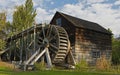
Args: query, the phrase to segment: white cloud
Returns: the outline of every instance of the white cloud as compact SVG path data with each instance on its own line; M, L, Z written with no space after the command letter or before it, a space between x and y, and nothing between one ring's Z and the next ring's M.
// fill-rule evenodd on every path
M57 8L54 9L50 10L49 9L49 13L50 13L54 14L55 12L61 10Z
M12 17L15 7L16 6L17 6L21 5L25 3L25 0L0 0L0 12L5 11L7 12L7 20L12 21ZM34 6L37 6L42 7L43 6L42 3L43 5L43 0L33 0Z
M52 0L43 0L49 2Z
M43 23L47 22L47 23L51 20L53 15L52 15L44 9L40 8L37 8L37 12L36 21L38 23Z
M4 9L10 8L14 8L14 6L17 6L22 4L26 1L22 0L0 0L0 8L4 8L2 9L6 8Z
M54 3L55 2L51 2L49 3L53 5Z
M26 1L24 0L0 0L0 12L5 11L7 14L7 19L8 21L12 21L12 17L14 10L15 6L18 6L24 3Z
M118 0L113 4L117 5L120 5L120 0Z
M94 2L92 3L94 4L90 4L90 6L87 6L81 2L78 3L73 5L74 4L68 4L64 5L64 7L60 10L66 13L80 18L83 19L98 23L99 24L107 29L108 28L110 28L113 32L115 35L120 34L120 29L119 31L120 27L120 9L114 9L112 8L113 4L109 4L105 3L104 4L100 2L102 2L105 0L100 0L101 1L97 2L99 0L89 0L89 2L92 2L90 3ZM95 2L96 2L98 3L94 3Z
M43 7L45 6L43 4L44 0L43 0L33 0L33 3L36 8L36 6Z
M93 3L100 3L106 1L104 0L86 0L88 4L89 2L90 4Z
M88 4L100 3L108 0L78 0L80 4L81 3Z

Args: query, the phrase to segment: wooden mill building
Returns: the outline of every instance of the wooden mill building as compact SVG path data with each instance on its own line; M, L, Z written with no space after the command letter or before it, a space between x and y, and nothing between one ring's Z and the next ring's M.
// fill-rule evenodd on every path
M109 60L111 59L111 50L112 52L111 43L111 36L112 34L107 30L98 24L93 22L88 21L74 17L60 12L56 12L56 13L52 19L50 23L51 24L58 25L64 27L64 28L67 32L68 33L71 44L73 54L76 61L77 62L78 62L82 59L85 59L88 63L93 64L95 64L96 60L97 59L101 57L103 55L105 55L106 59Z

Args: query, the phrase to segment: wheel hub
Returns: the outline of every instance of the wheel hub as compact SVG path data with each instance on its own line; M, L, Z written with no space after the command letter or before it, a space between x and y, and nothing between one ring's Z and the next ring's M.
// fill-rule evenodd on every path
M49 47L49 42L47 38L44 38L43 41L43 45L44 43L45 47Z

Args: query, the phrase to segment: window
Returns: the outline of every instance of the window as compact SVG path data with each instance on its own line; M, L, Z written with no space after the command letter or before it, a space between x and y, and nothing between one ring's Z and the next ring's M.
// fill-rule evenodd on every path
M92 58L100 58L100 51L92 51Z
M106 58L109 59L110 59L111 55L111 51L106 51Z
M56 19L56 24L61 26L61 18L57 18L59 19Z

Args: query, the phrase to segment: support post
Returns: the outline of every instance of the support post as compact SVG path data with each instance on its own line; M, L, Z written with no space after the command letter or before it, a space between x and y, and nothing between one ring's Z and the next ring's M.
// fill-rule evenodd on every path
M12 40L14 41L14 61L16 61L16 40Z
M33 65L36 61L37 63L37 61L46 51L46 49L45 49L38 55L37 56L30 64L31 65Z
M34 53L36 49L36 24L34 24Z
M52 64L49 52L48 48L46 48L46 52L45 53L47 61L48 67L49 68L53 67L52 66Z
M29 64L38 54L40 50L40 49L39 47L38 51L37 51L27 60L25 64Z
M76 62L72 53L70 49L69 53L71 57L71 61L72 61L75 66L76 64Z
M11 57L12 51L11 47L13 43L11 41L12 41L11 39L10 44L9 47L10 45L10 52L9 50L10 54L9 52L10 56L9 54L9 59L11 62ZM12 37L10 38L12 39Z
M22 32L22 36L20 40L21 41L21 45L20 56L20 64L22 64L23 54L23 41L24 37L23 39L23 34Z

